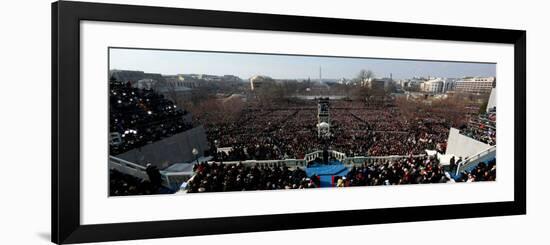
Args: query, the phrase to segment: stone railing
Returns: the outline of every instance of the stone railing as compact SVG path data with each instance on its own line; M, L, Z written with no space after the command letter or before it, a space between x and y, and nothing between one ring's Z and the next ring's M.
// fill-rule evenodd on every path
M465 158L463 162L459 163L455 174L457 175L461 172L470 168L474 165L476 165L480 163L480 162L487 161L496 157L496 144L495 146L491 146L491 147L471 156Z

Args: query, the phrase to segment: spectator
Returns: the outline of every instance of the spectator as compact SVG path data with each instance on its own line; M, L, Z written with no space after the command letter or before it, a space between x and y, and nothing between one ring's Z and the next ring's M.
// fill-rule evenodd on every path
M146 166L146 172L153 187L160 187L161 183L161 175L159 169L155 166L148 163Z
M192 128L192 123L184 121L183 116L188 112L178 108L174 103L166 99L161 95L150 89L140 89L132 87L130 82L124 83L111 79L109 84L109 88L110 132L119 134L122 141L110 144L110 155L116 155L132 149L140 147L150 143Z
M311 179L307 178L305 171L299 168L291 169L285 166L265 167L259 167L255 166L249 167L242 164L236 164L200 163L195 168L195 174L192 179L188 181L187 192L191 193L202 192L234 191L257 190L293 189L316 188L318 185Z

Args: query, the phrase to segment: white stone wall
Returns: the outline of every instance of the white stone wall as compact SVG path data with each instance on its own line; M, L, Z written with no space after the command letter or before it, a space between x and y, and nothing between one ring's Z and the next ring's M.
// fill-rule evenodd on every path
M456 156L456 160L459 157L465 158L479 153L480 152L488 149L492 146L489 145L466 136L459 133L459 130L455 128L451 128L449 134L446 152L445 154L451 154Z
M488 112L491 108L495 107L497 102L496 97L496 88L493 88L491 91L487 106L486 111Z

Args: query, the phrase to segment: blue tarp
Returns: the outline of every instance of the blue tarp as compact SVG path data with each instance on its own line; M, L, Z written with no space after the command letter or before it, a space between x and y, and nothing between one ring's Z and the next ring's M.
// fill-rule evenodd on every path
M323 165L325 166L320 166L310 167L306 168L306 173L308 176L312 176L314 174L318 176L323 175L337 175L342 176L346 174L347 174L348 170L344 165ZM341 175L342 172L346 172L342 174Z
M332 183L332 176L345 176L349 171L341 162L332 162L328 165L316 164L312 165L306 169L306 173L308 177L315 175L320 177L321 187L330 187Z

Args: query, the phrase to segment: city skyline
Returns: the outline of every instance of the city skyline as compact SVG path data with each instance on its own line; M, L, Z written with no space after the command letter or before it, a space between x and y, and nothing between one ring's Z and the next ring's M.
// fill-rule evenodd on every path
M395 79L405 79L415 77L436 77L459 78L469 76L477 76L481 77L496 76L496 63L483 63L448 61L409 60L397 59L369 58L318 56L289 55L281 54L233 53L223 52L186 51L120 48L109 48L109 70L134 70L165 75L188 74L234 75L246 80L255 75L262 75L269 76L275 79L308 79L317 80L319 76L319 70L321 66L323 79L355 78L361 69L371 70L376 77L387 77L391 76Z

